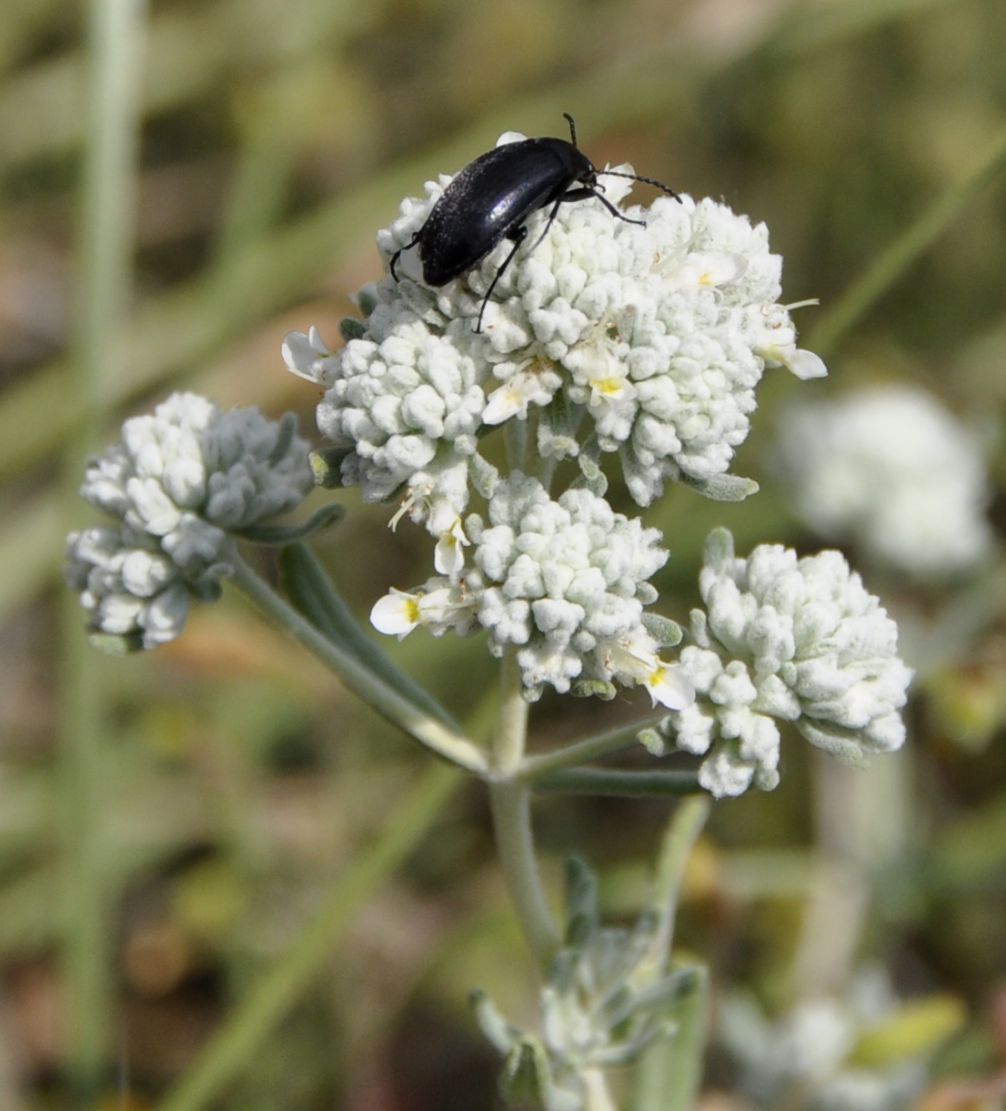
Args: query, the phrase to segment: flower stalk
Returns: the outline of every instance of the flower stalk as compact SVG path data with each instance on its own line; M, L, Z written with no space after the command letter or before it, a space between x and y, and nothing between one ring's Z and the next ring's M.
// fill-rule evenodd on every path
M488 786L495 839L502 872L525 938L541 972L546 970L559 945L559 935L547 903L540 877L534 845L530 808L530 790L512 777L522 761L527 735L528 705L523 697L519 670L513 653L507 653L501 667L501 699L493 745L493 778Z
M333 670L358 697L438 757L482 778L488 775L489 769L484 753L468 739L421 710L379 678L352 655L331 642L254 572L235 550L232 554L233 582L270 620Z

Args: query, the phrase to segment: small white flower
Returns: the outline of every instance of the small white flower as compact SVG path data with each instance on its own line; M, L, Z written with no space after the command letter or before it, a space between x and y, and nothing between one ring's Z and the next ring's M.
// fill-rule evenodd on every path
M781 419L779 463L794 492L798 511L809 525L827 538L852 538L869 557L918 578L937 578L966 570L982 559L990 549L992 534L983 512L991 494L977 439L931 396L915 387L889 386L856 392L843 399L793 408Z
M333 354L324 343L318 329L312 325L307 334L296 332L289 333L285 338L281 348L282 356L287 367L294 374L308 381L325 386L330 385L337 365Z
M402 639L419 626L427 627L436 637L451 629L465 636L472 626L477 593L481 586L478 575L470 575L455 581L440 577L432 577L420 588L413 592L405 592L394 588L374 604L370 617L371 623L380 632Z
M465 558L463 549L471 544L464 532L461 520L457 518L449 529L442 533L435 547L434 560L435 570L440 574L455 578L460 574L464 567Z
M508 375L504 384L490 392L482 418L486 425L498 425L513 417L525 420L530 405L543 406L549 402L561 383L561 378L549 364L542 360L530 360L525 363L523 368Z
M666 664L650 647L649 637L640 636L641 630L636 630L634 638L625 638L622 643L611 646L608 650L608 661L612 671L624 680L631 679L646 688L654 706L659 704L670 710L685 710L695 702L695 686L680 666Z
M770 790L778 783L779 731L773 719L789 720L811 742L851 761L871 752L891 751L902 744L906 735L900 714L912 672L897 656L897 627L837 551L799 559L794 551L775 545L759 545L746 560L735 558L729 532L715 529L707 543L706 559L699 586L707 609L692 611L693 644L681 650L679 667L698 692L695 704L669 716L666 727L677 748L706 756L700 768L700 782L716 796L740 794L752 784Z
M80 493L88 502L122 520L133 529L157 538L166 549L176 546L185 550L184 564L198 557L204 564L215 559L228 533L239 530L296 507L313 487L306 442L295 435L296 421L291 415L277 422L267 420L255 408L220 412L210 401L197 395L178 393L168 398L151 413L125 421L121 441L89 464Z
M396 636L401 640L420 624L420 595L392 588L390 593L379 599L371 609L370 620L375 629L383 634Z
M722 253L702 252L694 252L687 257L676 271L668 274L670 288L711 287L729 284L740 278L747 268L747 261L742 255Z

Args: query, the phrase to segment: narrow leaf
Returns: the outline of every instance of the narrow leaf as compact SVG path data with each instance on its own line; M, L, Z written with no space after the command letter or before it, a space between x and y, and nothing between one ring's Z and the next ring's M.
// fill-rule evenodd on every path
M422 686L398 668L379 646L366 635L309 549L297 542L284 548L280 556L280 568L285 590L296 608L331 641L349 653L418 709L453 729L458 728L450 715Z

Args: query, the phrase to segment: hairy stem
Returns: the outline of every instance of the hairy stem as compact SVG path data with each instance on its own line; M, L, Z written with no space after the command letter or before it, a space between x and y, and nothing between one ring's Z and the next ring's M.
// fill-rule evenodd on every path
M615 728L609 731L539 755L525 757L519 767L518 776L521 781L530 784L535 784L545 776L558 771L578 767L588 762L622 751L635 745L640 731L654 727L662 719L655 717Z
M233 581L265 615L334 671L350 690L383 716L440 758L480 777L487 777L489 770L485 755L475 744L419 708L386 683L355 656L334 644L279 595L235 553L231 556L235 569Z
M526 739L528 707L522 695L521 680L515 654L511 650L503 660L501 701L493 747L493 766L496 776L490 783L490 801L495 835L501 868L523 932L541 971L546 969L559 944L559 935L547 904L537 867L531 822L529 788L511 778L522 761Z

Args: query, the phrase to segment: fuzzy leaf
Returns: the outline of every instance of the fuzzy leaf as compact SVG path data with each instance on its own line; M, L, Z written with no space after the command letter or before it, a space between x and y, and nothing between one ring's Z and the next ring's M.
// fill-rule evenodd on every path
M347 343L354 339L362 338L366 333L366 327L362 322L354 318L348 317L340 321L339 329L342 337Z
M281 546L310 537L334 524L344 516L344 507L332 503L321 508L305 521L299 524L287 526L277 525L254 525L241 530L238 534L243 540L264 545Z
M719 475L706 479L697 479L682 472L679 480L712 500L726 502L735 502L744 500L759 490L759 484L750 478L728 474Z
M643 613L642 622L647 631L653 636L659 648L669 648L677 646L683 638L683 630L680 625L671 619L655 614Z

